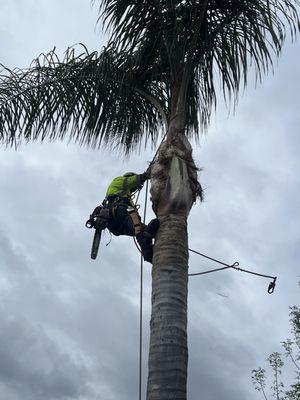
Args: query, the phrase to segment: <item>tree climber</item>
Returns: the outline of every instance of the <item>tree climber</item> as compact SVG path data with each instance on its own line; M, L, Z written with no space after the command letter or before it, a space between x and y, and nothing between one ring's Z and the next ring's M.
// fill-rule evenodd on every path
M113 235L117 236L122 235L135 236L140 246L145 261L152 263L153 251L153 240L159 227L159 219L152 219L148 225L142 224L141 218L133 201L134 192L142 188L145 181L151 177L149 169L140 175L129 171L122 176L115 177L108 187L106 196L101 206L96 207L91 216L88 222L93 220L94 217L103 215L106 220L104 224Z

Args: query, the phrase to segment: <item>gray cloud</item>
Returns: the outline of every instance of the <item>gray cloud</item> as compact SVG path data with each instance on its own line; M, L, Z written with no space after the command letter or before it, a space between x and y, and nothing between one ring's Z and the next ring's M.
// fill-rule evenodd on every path
M130 238L114 238L108 247L109 234L101 242L100 256L95 263L89 259L92 233L83 226L89 212L102 200L109 180L124 170L142 171L155 152L148 150L125 160L113 152L93 151L56 143L24 145L17 151L1 149L0 168L0 190L1 196L0 219L0 353L0 397L10 400L68 399L72 400L131 399L137 395L138 379L139 256ZM288 335L288 306L299 302L298 274L299 244L299 114L298 45L288 47L273 77L269 77L255 90L250 88L241 99L235 115L227 118L221 103L208 135L194 148L197 165L205 167L200 179L206 190L205 202L194 206L189 221L190 247L229 262L239 261L241 265L260 272L279 275L278 288L272 297L265 293L269 281L233 271L227 271L189 279L189 399L240 399L255 400L260 397L251 389L250 370L262 363L268 352L279 349L279 342ZM2 32L1 61L11 66L27 66L33 57L57 44L61 53L68 45L80 41L86 43L91 50L99 48L102 39L93 32L97 13L78 0L74 2L19 1L4 1L0 19ZM151 282L150 265L144 266L144 384L146 379L149 332ZM195 272L216 266L194 255L190 256L190 271Z
M51 340L48 338L43 329L29 323L29 322L19 317L11 317L5 320L2 317L0 341L1 345L0 350L0 374L1 380L9 390L16 393L16 397L22 393L22 398L27 399L61 399L78 398L83 394L88 394L87 381L87 372L84 365L78 365Z

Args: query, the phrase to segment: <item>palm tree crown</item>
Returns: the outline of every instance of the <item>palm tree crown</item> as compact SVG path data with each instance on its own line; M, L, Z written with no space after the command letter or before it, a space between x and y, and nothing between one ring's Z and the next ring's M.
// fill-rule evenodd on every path
M100 52L89 53L85 47L81 54L75 55L74 49L68 49L63 59L59 59L54 50L37 58L27 70L10 70L3 67L0 85L0 141L11 145L19 142L22 138L26 140L61 139L67 137L85 145L98 146L102 143L120 147L128 151L140 142L143 137L155 142L161 127L178 112L183 112L187 133L198 137L200 130L208 125L212 108L216 103L218 78L225 97L236 100L241 85L246 85L249 66L254 65L258 81L272 66L272 55L278 56L288 31L294 39L299 27L297 8L300 4L298 0L207 0L198 1L150 0L140 2L125 0L105 0L99 10L99 19L110 32L109 44Z

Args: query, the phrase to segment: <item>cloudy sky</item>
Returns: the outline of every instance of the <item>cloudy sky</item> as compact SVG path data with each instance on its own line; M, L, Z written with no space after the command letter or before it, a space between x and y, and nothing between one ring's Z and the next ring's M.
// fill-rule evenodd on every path
M125 160L118 154L89 150L65 143L36 143L21 146L17 151L1 148L0 167L0 400L130 400L138 397L139 279L139 256L130 238L114 238L108 247L109 235L104 236L98 260L92 261L89 257L92 233L83 226L88 214L104 196L107 185L112 178L127 170L143 171L155 152L150 148ZM204 203L195 205L189 219L190 247L228 262L240 261L241 266L279 277L275 293L271 296L266 293L269 281L233 271L227 271L189 279L189 364L188 391L190 400L255 400L260 398L251 385L251 369L264 364L265 357L272 351L280 350L280 341L289 336L288 307L299 303L299 207L300 83L299 79L300 43L287 46L275 69L275 74L266 78L256 90L252 84L241 98L235 114L229 116L221 103L208 132L195 147L194 155L197 165L204 168L200 178L206 194ZM91 8L89 0L2 0L0 14L0 62L10 67L27 67L35 56L56 46L60 55L70 45L83 41L90 50L99 50L104 40L96 26L97 8ZM151 270L149 264L144 267L144 340L143 387L146 381L151 287ZM211 263L191 254L190 273L216 267ZM290 367L286 374L287 380L293 371Z

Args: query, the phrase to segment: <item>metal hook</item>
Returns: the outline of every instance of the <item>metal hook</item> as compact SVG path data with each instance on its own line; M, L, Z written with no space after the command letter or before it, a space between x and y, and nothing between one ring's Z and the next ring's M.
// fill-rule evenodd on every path
M271 281L268 287L268 290L267 290L269 294L272 294L274 291L276 285L276 281L277 277L275 277L272 282Z

